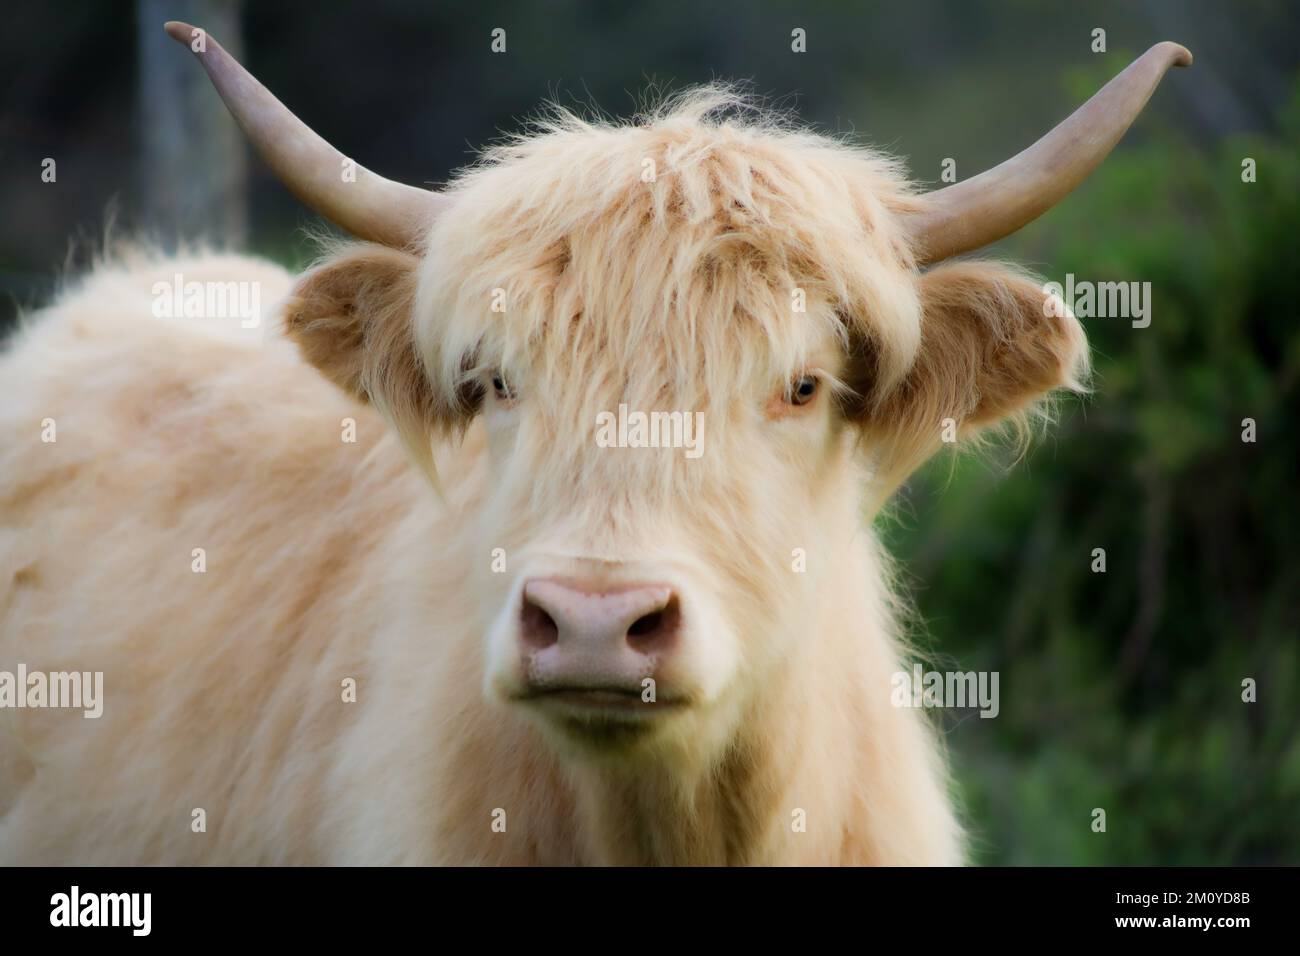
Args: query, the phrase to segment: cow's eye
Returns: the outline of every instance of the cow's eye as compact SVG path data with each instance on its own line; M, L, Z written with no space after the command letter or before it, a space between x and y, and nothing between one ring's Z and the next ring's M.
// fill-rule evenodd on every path
M818 388L818 381L816 377L811 375L804 375L793 382L789 400L790 404L797 406L802 406L811 402L815 396Z
M492 376L492 384L497 398L504 402L510 402L514 401L516 396L514 391L505 380L503 374L499 371L495 371Z

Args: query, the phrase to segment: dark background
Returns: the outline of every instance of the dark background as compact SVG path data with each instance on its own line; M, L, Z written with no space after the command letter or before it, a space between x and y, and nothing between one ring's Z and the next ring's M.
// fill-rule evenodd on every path
M1049 278L1152 282L1152 326L1138 330L1122 319L1084 320L1095 348L1095 395L1062 406L1059 425L1021 461L940 458L913 480L881 527L904 565L923 624L917 631L942 668L999 670L1002 712L994 721L951 712L941 718L976 841L975 860L990 863L1300 863L1300 575L1296 382L1300 371L1300 314L1294 292L1300 207L1300 10L1295 2L971 2L339 3L119 2L9 3L0 35L0 327L47 301L59 276L82 269L107 232L170 243L203 237L301 266L313 251L300 226L314 221L244 148L193 57L160 33L169 17L204 25L310 125L347 154L388 177L434 185L547 99L630 115L653 86L666 90L715 79L741 79L823 131L846 132L907 158L915 178L934 183L947 156L965 179L1028 145L1152 43L1172 38L1193 50L1195 67L1171 72L1114 156L1060 208L987 253L1021 261ZM808 53L791 53L792 28L807 30ZM507 30L507 53L490 52L491 30ZM1258 703L1242 703L1242 679L1258 681ZM57 183L40 182L43 158L57 160ZM1258 182L1242 183L1242 158L1256 159ZM1107 30L1107 53L1090 51L1094 27ZM1107 550L1107 573L1089 570L1097 547ZM1243 418L1256 420L1257 441L1241 441ZM1107 810L1106 833L1091 830L1096 807Z

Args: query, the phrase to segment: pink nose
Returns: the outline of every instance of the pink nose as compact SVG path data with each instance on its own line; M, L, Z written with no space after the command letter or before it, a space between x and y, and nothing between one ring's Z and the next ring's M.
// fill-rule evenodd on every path
M640 583L609 587L565 579L539 578L525 582L519 636L531 684L538 687L593 688L640 692L640 680L652 674L659 662L676 645L681 615L678 601L670 586Z

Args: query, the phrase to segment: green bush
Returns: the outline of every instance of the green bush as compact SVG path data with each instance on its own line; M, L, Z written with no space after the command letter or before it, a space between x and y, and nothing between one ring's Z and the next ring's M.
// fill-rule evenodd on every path
M996 720L949 721L956 776L975 833L974 860L985 863L1300 863L1300 574L1296 384L1300 368L1300 312L1293 297L1300 204L1300 93L1278 123L1279 135L1226 141L1210 155L1168 138L1119 153L1048 220L1016 240L1008 254L1037 266L1047 279L1150 281L1153 298L1151 325L1141 330L1118 318L1085 319L1095 358L1094 394L1062 405L1059 425L1009 472L986 461L938 459L913 479L884 531L918 587L915 596L933 649L962 667L1000 670L1002 711ZM1093 548L1106 549L1107 573L1091 572ZM1242 680L1257 681L1258 703L1242 703ZM1256 159L1257 182L1242 183L1244 157ZM1092 811L1106 809L1106 833L1092 832ZM1241 440L1245 417L1256 422L1256 442Z

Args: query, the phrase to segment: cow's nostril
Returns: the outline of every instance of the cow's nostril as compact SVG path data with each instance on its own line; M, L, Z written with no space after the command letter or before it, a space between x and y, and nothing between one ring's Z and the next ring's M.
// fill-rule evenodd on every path
M659 627L662 620L662 612L656 612L642 617L633 623L627 632L630 637L639 637L652 633Z
M555 644L558 639L558 625L548 612L530 600L524 599L521 615L521 631L524 642L535 648L544 648Z
M632 648L643 653L665 650L673 639L679 627L680 611L677 599L674 595L665 607L637 618L626 631L626 639Z

